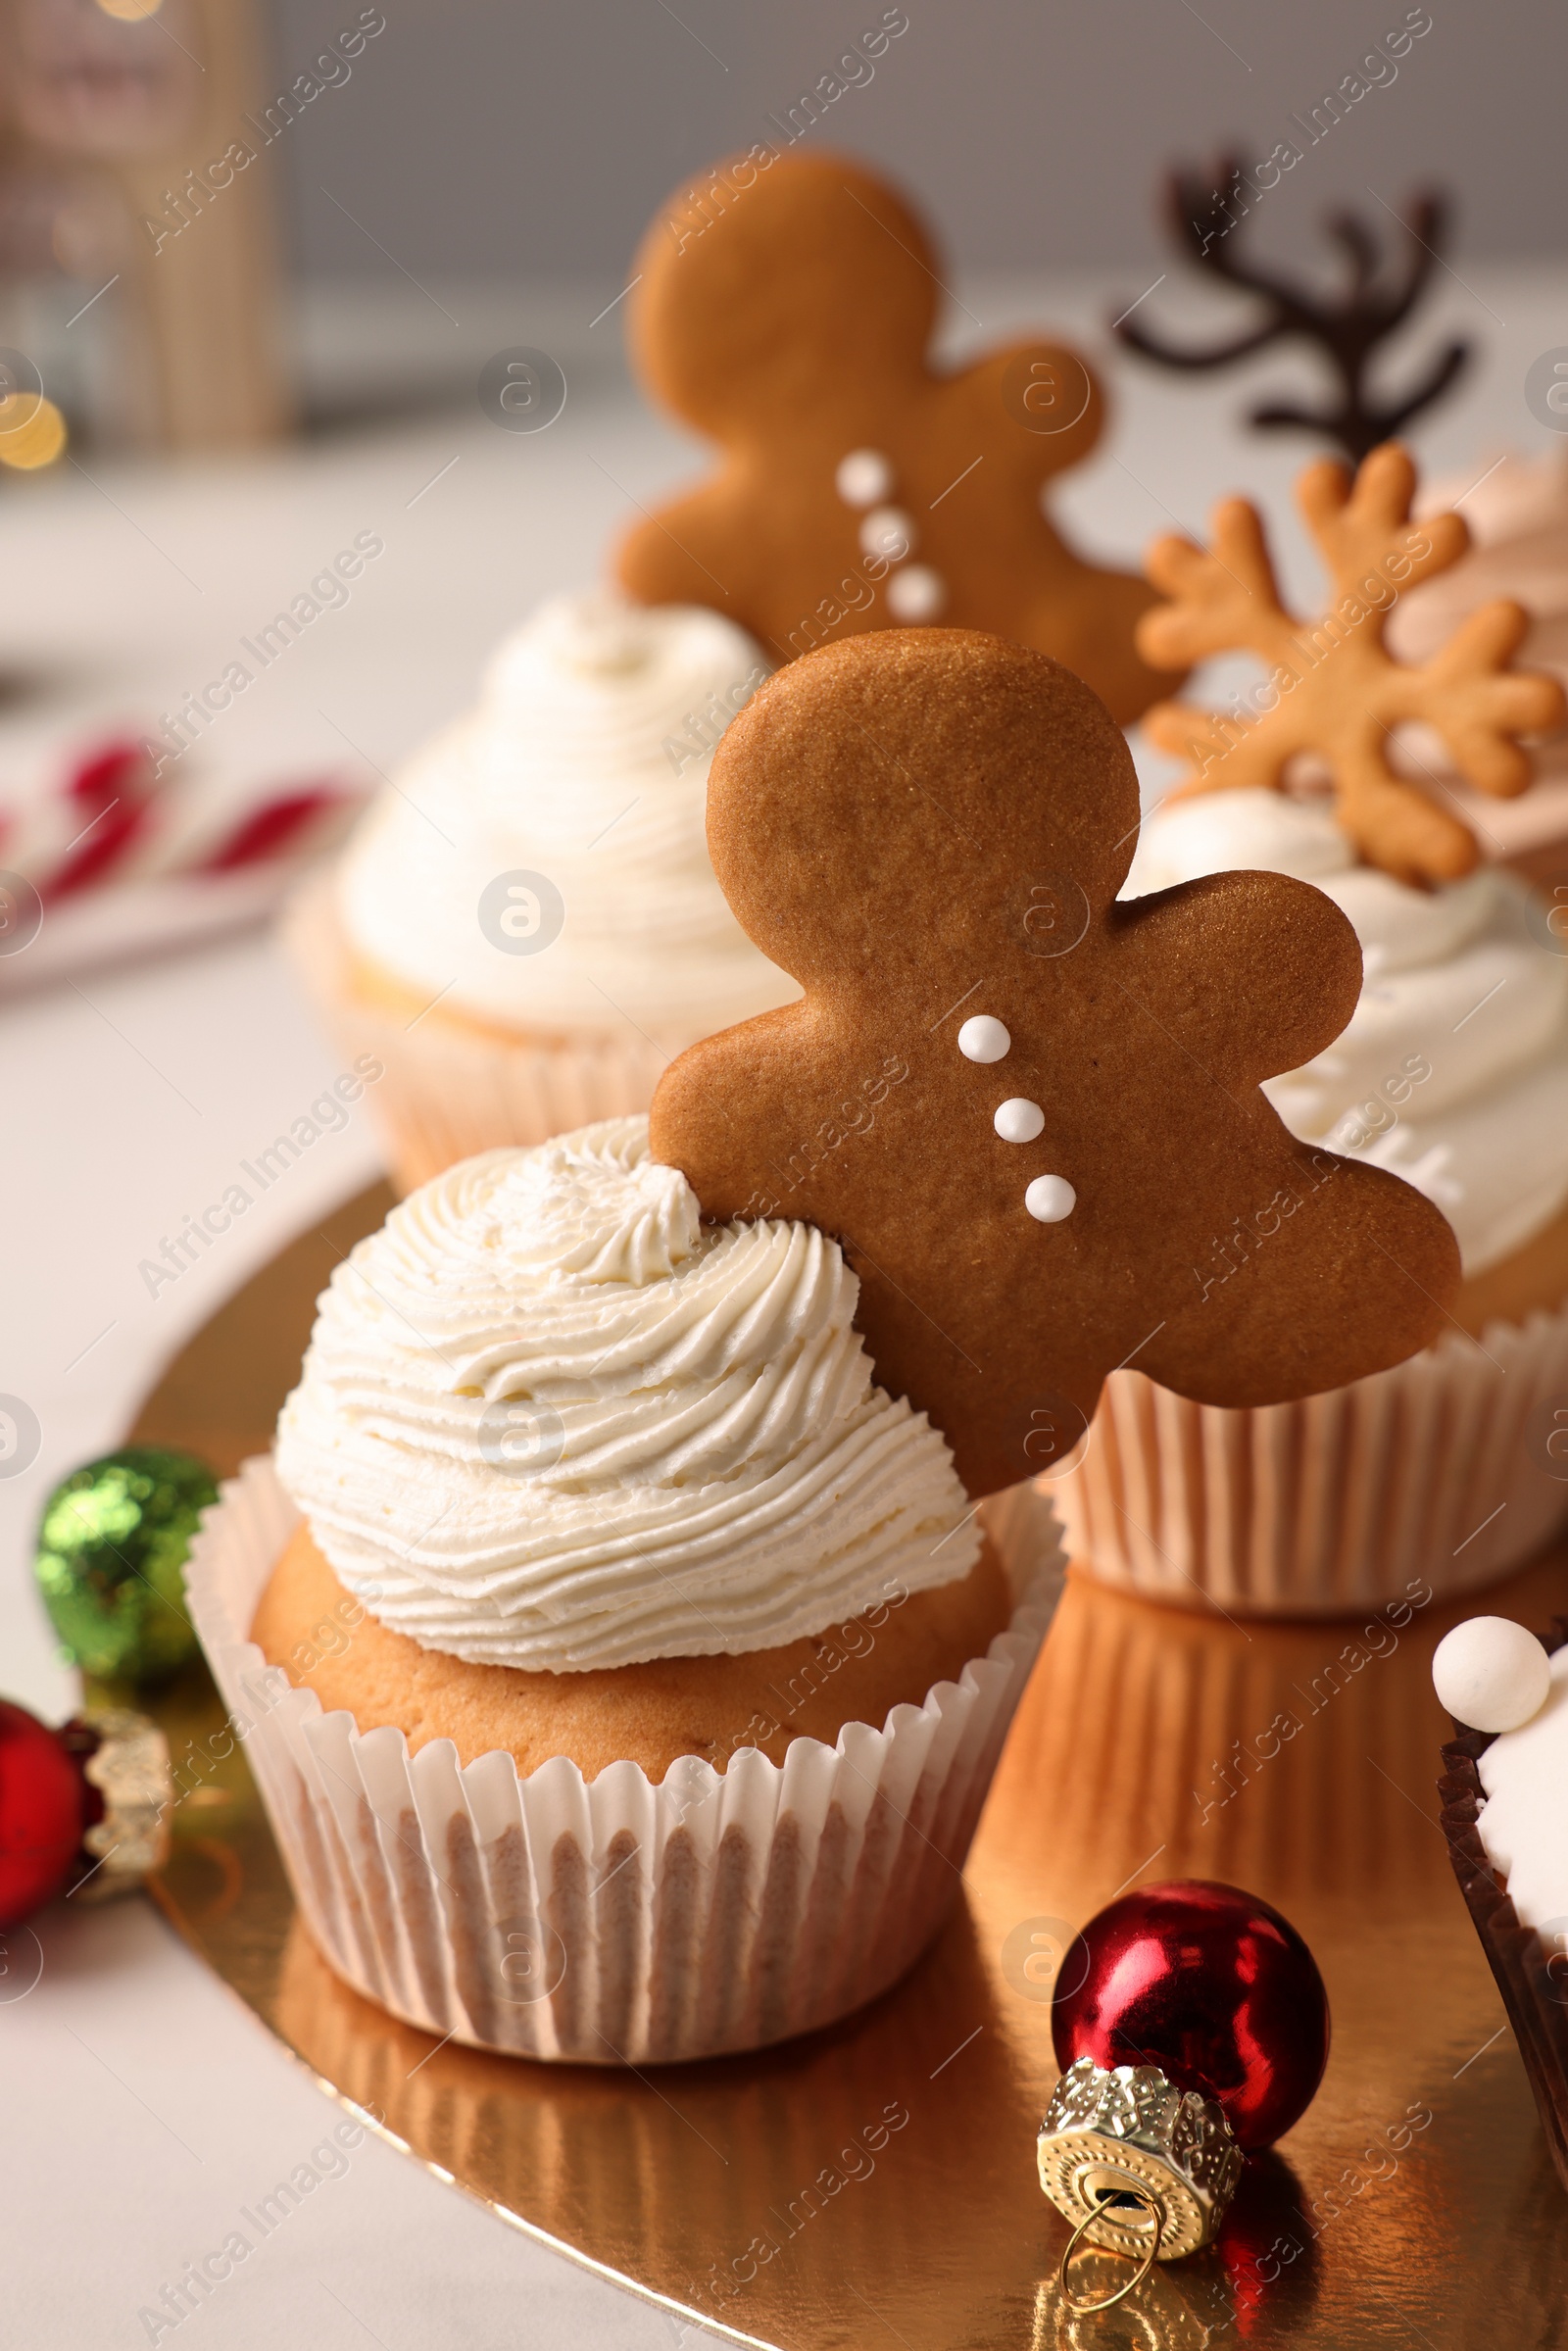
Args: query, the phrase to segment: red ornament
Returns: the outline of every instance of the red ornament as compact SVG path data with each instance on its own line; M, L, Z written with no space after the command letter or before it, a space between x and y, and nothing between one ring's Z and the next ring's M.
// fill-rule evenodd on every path
M94 1812L95 1791L88 1788L71 1738L77 1725L56 1734L21 1705L0 1699L0 1931L13 1926L52 1897L65 1884Z
M1219 2103L1244 2150L1269 2146L1300 2117L1319 2085L1329 2054L1330 2020L1323 1983L1306 1943L1287 1920L1260 1898L1229 1886L1205 1881L1178 1881L1143 1886L1111 1903L1085 1926L1062 1961L1053 2011L1053 2041L1062 2070L1085 2056L1100 2068L1155 2066L1181 2090L1193 2090Z

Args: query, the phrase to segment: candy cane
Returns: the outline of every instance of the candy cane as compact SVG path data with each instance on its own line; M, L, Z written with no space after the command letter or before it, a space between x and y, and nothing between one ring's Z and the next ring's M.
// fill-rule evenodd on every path
M167 802L149 755L139 741L122 737L98 746L73 766L53 803L75 828L63 851L29 859L33 884L46 907L125 879L210 878L299 858L342 817L362 804L363 792L325 777L268 794L235 820L216 843L176 853L160 849L159 837ZM14 817L0 808L0 847L8 846L19 828ZM48 831L64 829L46 820Z

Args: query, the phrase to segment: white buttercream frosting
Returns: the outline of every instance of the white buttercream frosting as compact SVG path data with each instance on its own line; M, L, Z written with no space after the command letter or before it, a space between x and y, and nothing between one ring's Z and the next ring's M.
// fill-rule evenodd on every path
M478 710L440 735L399 772L356 831L339 867L338 909L351 946L379 970L449 1007L510 1026L569 1034L634 1024L670 1050L794 999L800 990L751 944L732 914L708 862L705 828L707 781L712 751L726 723L763 682L768 665L754 640L717 613L689 607L632 608L598 597L563 597L546 604L495 656ZM560 898L560 930L539 952L513 953L480 918L480 898L500 875L542 874Z
M1541 1710L1519 1729L1499 1735L1478 1759L1477 1770L1487 1800L1479 1812L1476 1826L1489 1859L1501 1874L1521 1923L1539 1929L1551 1928L1559 1950L1568 1936L1568 1811L1563 1800L1568 1785L1568 1646L1552 1655L1549 1694Z
M669 1656L745 1653L825 1630L888 1595L951 1583L973 1566L980 1543L946 1443L923 1416L880 1390L853 1320L859 1289L837 1245L807 1223L778 1219L706 1229L686 1179L650 1159L645 1117L593 1126L528 1151L497 1151L461 1163L409 1197L337 1271L322 1298L304 1371L278 1424L277 1470L338 1576L385 1625L465 1659L562 1673Z
M1307 1066L1267 1082L1263 1089L1296 1135L1390 1168L1432 1198L1456 1231L1466 1274L1478 1273L1531 1240L1568 1200L1568 954L1556 953L1524 885L1494 867L1431 892L1418 891L1359 862L1327 803L1260 789L1199 794L1167 803L1146 820L1123 897L1143 895L1203 874L1237 868L1267 869L1309 881L1336 901L1354 926L1364 953L1361 998L1346 1031Z

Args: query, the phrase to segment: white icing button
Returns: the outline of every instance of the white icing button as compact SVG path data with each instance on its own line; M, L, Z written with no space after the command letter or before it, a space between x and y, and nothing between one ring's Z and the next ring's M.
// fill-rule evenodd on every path
M999 1061L1009 1052L1011 1040L1009 1032L1000 1020L988 1015L977 1015L965 1020L957 1034L957 1044L960 1053L973 1062L989 1064Z
M1071 1214L1076 1204L1076 1194L1073 1187L1063 1178L1053 1174L1038 1177L1029 1184L1024 1195L1024 1203L1029 1214L1039 1222L1052 1223L1062 1221Z
M1045 1125L1044 1112L1040 1105L1025 1098L1011 1098L1001 1104L995 1112L994 1121L995 1131L1001 1139L1013 1144L1024 1144L1037 1140Z
M926 565L910 564L897 572L888 580L886 593L889 609L898 619L913 623L929 622L941 612L947 603L947 590L940 574Z
M858 508L871 507L886 499L893 488L893 468L885 455L875 449L865 448L851 452L841 462L835 473L835 485L839 495L846 504Z
M1479 1616L1453 1627L1438 1645L1433 1658L1433 1682L1441 1703L1462 1724L1479 1731L1498 1734L1521 1728L1542 1708L1550 1689L1550 1666L1546 1652L1537 1639L1515 1621L1494 1616Z
M859 544L864 555L899 563L908 555L914 544L915 536L912 519L901 509L883 506L866 515L859 527Z

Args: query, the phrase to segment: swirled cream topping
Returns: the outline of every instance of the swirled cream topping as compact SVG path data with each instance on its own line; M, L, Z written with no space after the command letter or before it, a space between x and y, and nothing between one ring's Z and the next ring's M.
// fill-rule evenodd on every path
M720 733L768 673L754 640L716 613L693 608L631 608L596 596L554 599L501 648L489 670L480 707L416 755L382 793L350 842L339 869L338 909L352 949L382 972L453 1008L506 1025L570 1034L632 1023L670 1050L794 999L800 990L745 937L709 866L705 829L708 769Z
M779 1219L706 1229L686 1179L649 1158L645 1117L593 1126L528 1151L497 1151L459 1164L407 1199L334 1274L277 1435L277 1470L338 1576L385 1625L465 1659L560 1672L774 1646L841 1622L900 1586L912 1592L967 1574L980 1543L946 1443L924 1418L878 1388L853 1318L859 1289L837 1245L809 1225Z
M1302 801L1267 789L1200 794L1167 803L1147 818L1123 897L1135 897L1211 872L1244 867L1279 872L1309 881L1339 904L1361 939L1365 976L1356 1011L1334 1044L1305 1067L1266 1082L1264 1090L1294 1134L1392 1169L1431 1198L1456 1230L1466 1274L1477 1274L1530 1241L1568 1200L1568 938L1559 940L1524 886L1494 867L1432 892L1414 890L1357 860L1325 801Z

